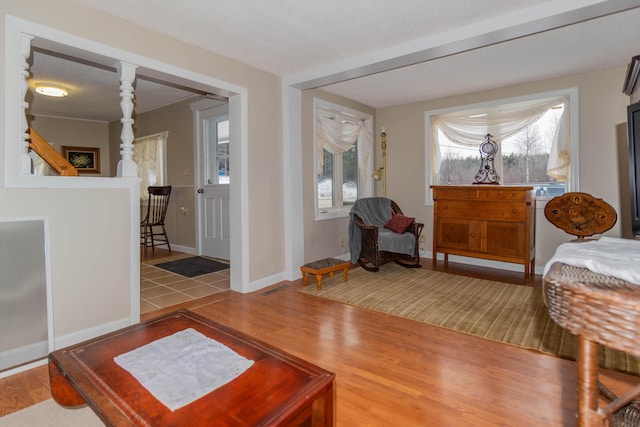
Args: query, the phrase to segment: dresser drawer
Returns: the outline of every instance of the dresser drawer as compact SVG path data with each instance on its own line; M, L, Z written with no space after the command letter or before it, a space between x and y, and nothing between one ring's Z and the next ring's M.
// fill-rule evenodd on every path
M462 200L442 200L437 203L436 214L438 217L461 218L483 220L520 221L525 221L528 205L521 202L476 201L470 202Z
M531 187L513 186L500 186L479 185L475 186L432 186L434 200L485 200L508 201L531 201L532 194Z
M462 188L458 187L452 187L448 188L447 187L443 188L433 188L433 196L434 200L474 200L478 199L478 190L473 187L466 187Z
M479 199L483 200L506 201L517 201L522 202L531 200L531 194L529 191L525 191L512 189L503 189L493 188L491 189L482 189L478 191L479 195Z

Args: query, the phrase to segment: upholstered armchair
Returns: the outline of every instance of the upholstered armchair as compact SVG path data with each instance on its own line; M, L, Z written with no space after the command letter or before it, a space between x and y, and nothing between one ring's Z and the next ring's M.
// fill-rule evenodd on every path
M390 199L382 197L370 197L356 200L350 212L349 239L351 262L357 263L366 270L374 272L379 271L380 265L393 261L405 267L414 268L420 267L419 246L419 240L424 224L416 222L414 218L404 216L399 206Z

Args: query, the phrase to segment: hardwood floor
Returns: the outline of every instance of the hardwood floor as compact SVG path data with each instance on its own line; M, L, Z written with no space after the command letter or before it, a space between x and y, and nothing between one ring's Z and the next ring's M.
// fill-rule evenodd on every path
M227 291L178 305L243 332L336 373L337 377L337 426L574 426L576 402L576 367L574 362L416 322L298 293L301 280L276 284L268 290L245 294ZM50 397L46 368L42 367L0 380L0 415L12 412ZM509 282L524 285L522 273L483 269L449 263L448 267L438 263L437 270ZM604 375L606 383L618 393L637 381L637 377L606 371ZM143 314L144 320L172 310L175 306ZM540 286L541 278L537 277L525 285ZM431 269L431 260L424 259L423 268Z

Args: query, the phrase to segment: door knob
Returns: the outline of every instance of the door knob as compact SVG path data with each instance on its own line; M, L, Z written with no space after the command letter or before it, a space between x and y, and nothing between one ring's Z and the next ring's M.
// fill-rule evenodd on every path
M202 194L204 193L204 189L203 188L199 188L197 191L197 193Z

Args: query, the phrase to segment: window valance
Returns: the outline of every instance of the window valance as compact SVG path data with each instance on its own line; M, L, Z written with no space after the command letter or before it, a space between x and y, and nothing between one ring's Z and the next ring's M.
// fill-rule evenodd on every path
M552 140L552 145L546 172L560 182L566 182L569 175L570 160L569 101L568 96L557 97L502 105L492 108L485 108L435 115L431 117L431 148L432 170L434 174L439 173L441 160L440 146L438 142L438 136L440 131L450 140L464 146L477 147L483 142L485 134L490 133L498 144L504 139L515 135L541 118L549 109L562 106L563 111Z
M371 173L368 160L371 154L372 141L372 137L363 120L327 110L318 109L316 116L316 142L317 160L316 171L320 173L324 164L323 150L325 149L333 154L339 154L348 151L357 142L358 160L358 169L366 175L370 175Z

